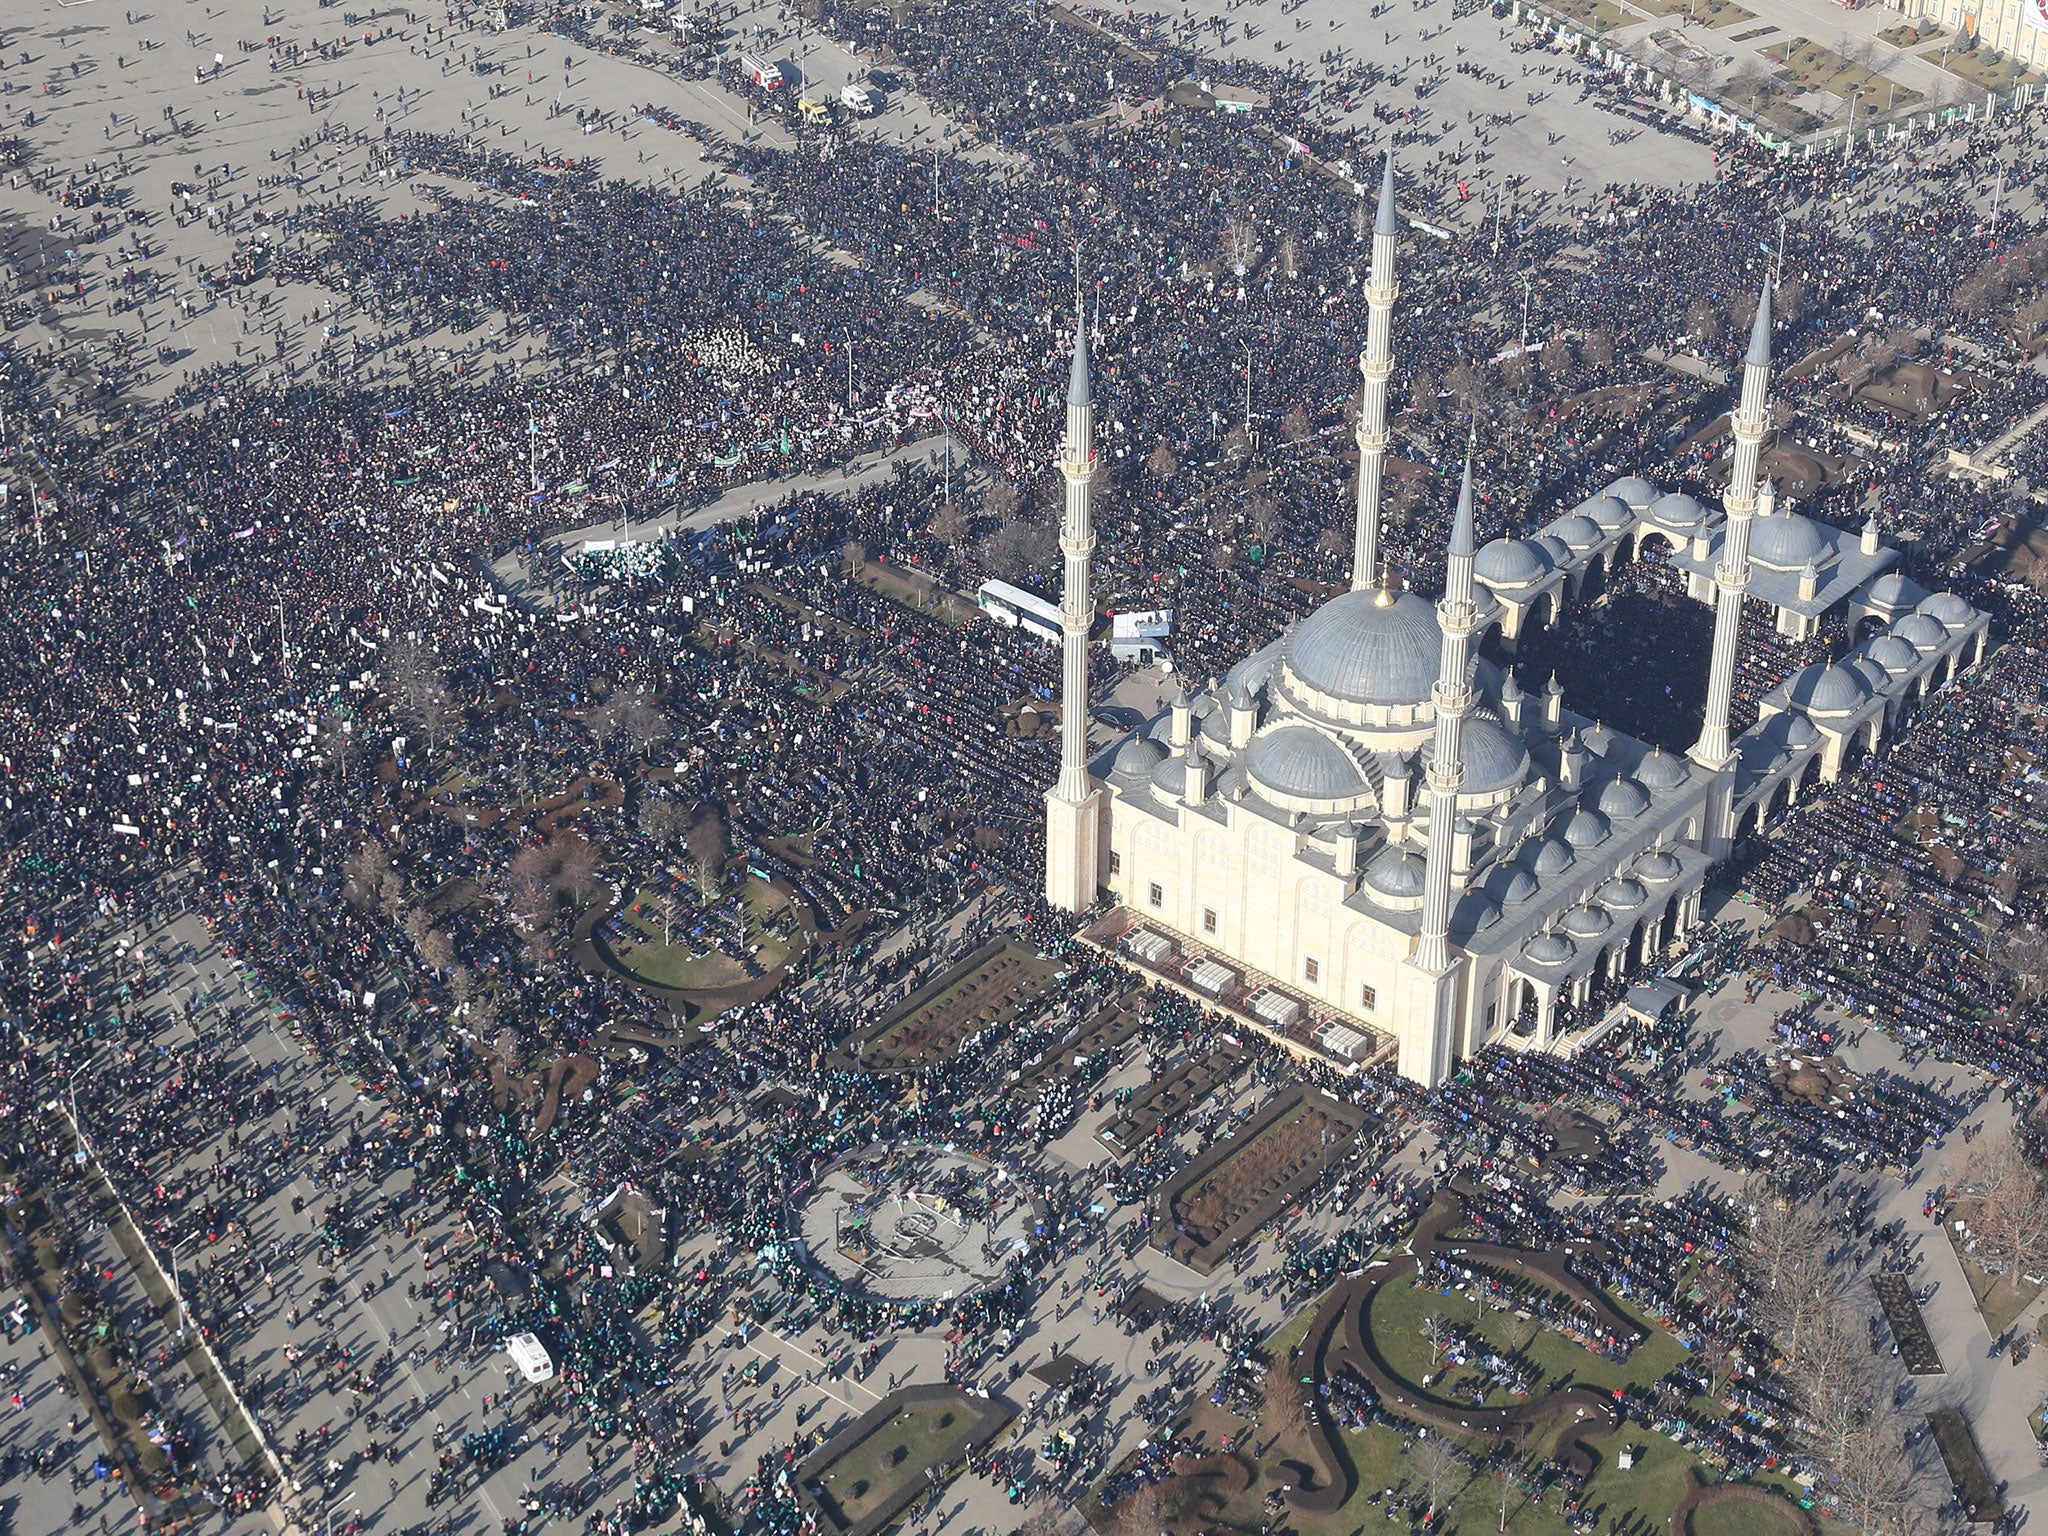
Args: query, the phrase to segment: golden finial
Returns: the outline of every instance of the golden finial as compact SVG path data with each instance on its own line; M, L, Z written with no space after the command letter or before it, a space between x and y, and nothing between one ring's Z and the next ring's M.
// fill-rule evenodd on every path
M1394 605L1396 597L1391 588L1391 562L1382 561L1379 574L1379 583L1373 599L1375 608L1388 608Z

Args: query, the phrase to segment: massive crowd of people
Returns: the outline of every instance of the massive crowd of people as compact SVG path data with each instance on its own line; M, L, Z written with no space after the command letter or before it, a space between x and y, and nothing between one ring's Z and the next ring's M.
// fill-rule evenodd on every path
M1174 608L1176 665L1200 677L1245 655L1347 578L1366 206L1342 176L1417 124L1360 118L1374 69L1313 86L1301 70L1228 69L1273 102L1261 118L1146 104L1186 71L1179 28L1053 31L986 4L822 12L823 27L897 59L921 92L1003 153L938 158L856 134L799 132L794 150L731 141L664 108L640 115L693 138L725 177L683 190L422 133L309 141L432 205L406 217L280 171L235 255L189 300L252 324L252 357L192 373L161 408L123 393L168 354L9 349L0 370L11 538L0 681L11 1070L21 1180L69 1185L65 1119L30 1111L64 1086L116 1188L156 1247L204 1243L188 1303L259 1418L277 1428L321 1392L356 1409L345 1435L281 1438L293 1473L315 1479L341 1449L367 1466L425 1411L399 1378L431 1346L455 1359L530 1326L559 1344L561 1378L440 1451L435 1499L515 1452L519 1425L634 1445L631 1487L551 1486L535 1503L623 1532L709 1499L692 1447L745 1434L762 1412L711 1346L775 1317L829 1338L831 1369L861 1372L891 1330L946 1326L950 1380L993 1379L1052 1266L1083 1257L1121 1301L1133 1291L1087 1190L1036 1153L1072 1125L1107 1060L1053 1081L1029 1074L1062 1034L1134 985L1037 908L1051 740L1019 722L1054 692L1054 655L1029 637L919 600L1048 567L1058 395L1078 273L1102 397L1098 580L1109 605ZM1732 364L1765 263L1775 263L1799 452L1818 468L1800 510L1905 540L1908 569L1994 612L2003 646L1988 675L1941 691L1892 747L1743 851L1749 894L1813 930L1729 952L1948 1059L2034 1087L2048 1072L2029 1025L2040 892L2031 746L2043 701L2038 599L1982 548L2007 492L1927 470L2048 400L1996 315L1957 307L1955 253L2017 239L2040 131L2026 120L1917 143L1884 168L1735 147L1709 187L1618 186L1518 216L1498 250L1482 231L1404 240L1390 559L1425 588L1440 565L1449 466L1477 437L1482 534L1532 529L1623 470L1711 494L1725 400L1672 386L1643 352L1680 336L1708 369ZM1250 1050L1252 1080L1307 1075L1372 1110L1384 1134L1332 1188L1418 1128L1520 1198L1485 1217L1517 1243L1585 1234L1508 1168L1560 1148L1546 1105L1612 1106L1631 1130L1558 1167L1582 1190L1637 1194L1655 1182L1662 1140L1814 1190L1853 1168L1905 1166L1958 1122L1976 1091L1879 1080L1847 1122L1780 1104L1754 1059L1715 1062L1645 1030L1637 1063L1488 1054L1440 1093ZM875 1138L953 1142L1009 1167L1049 1215L1004 1284L955 1303L878 1304L776 1247L787 1197L837 1154ZM973 1054L930 1065L913 1096L832 1053L961 952L952 924L974 902L976 931L1007 923L1067 970L1060 995ZM714 928L750 881L774 884L808 919L798 962L683 1032L677 998L602 963L590 927L647 891ZM394 1339L367 1359L315 1342L286 1370L237 1368L256 1316L326 1308L337 1260L425 1242L449 1342ZM132 1006L187 965L200 1023L243 1006L180 951L121 943L188 901L295 1045L361 1081L381 1118L341 1114L179 1021ZM1611 664L1635 603L1691 612L1653 555L1610 577L1608 597L1527 646L1617 725L1683 747L1700 702ZM106 168L26 172L77 227L75 251L33 283L53 308L101 291L117 317L169 287L143 218L105 212ZM1694 1336L1734 1323L1689 1300L1675 1245L1724 1242L1732 1216L1706 1195L1627 1206L1598 1279ZM633 525L786 474L810 481L722 528L660 534L642 559L549 570L540 541L577 524ZM637 1182L699 1261L654 1273L615 1266L581 1214L538 1198L559 1169L589 1202ZM1964 385L1923 410L1887 411L1831 370L1835 343L1876 312L1888 352L1968 364ZM1138 1054L1158 1064L1215 1050L1226 1026L1164 993L1146 1000ZM1299 1298L1358 1259L1377 1227L1314 1238L1303 1224L1265 1285ZM733 1511L752 1529L794 1530L796 1440L761 1455ZM629 1099L507 1089L535 1059L611 1072L632 1051L644 1091ZM832 480L855 457L943 432L962 445L960 470L919 459L853 491ZM1738 1469L1776 1453L1757 1412L1687 1432ZM305 1231L257 1237L252 1212L296 1176L324 1191ZM1745 652L1746 707L1804 655L1756 634ZM1117 1187L1141 1200L1186 1154L1168 1140L1129 1159ZM254 1494L171 1456L166 1475L233 1507ZM1109 1437L1056 1456L1062 1488L1105 1470ZM1994 226L1972 165L2017 150ZM1629 1411L1668 1426L1689 1393L1677 1382ZM624 47L623 32L561 18L577 47ZM265 291L289 282L329 296L296 316ZM718 946L755 983L744 918ZM1403 207L1436 214L1434 180L1404 178ZM508 592L491 562L525 558L530 583ZM2011 460L2038 472L2046 433Z

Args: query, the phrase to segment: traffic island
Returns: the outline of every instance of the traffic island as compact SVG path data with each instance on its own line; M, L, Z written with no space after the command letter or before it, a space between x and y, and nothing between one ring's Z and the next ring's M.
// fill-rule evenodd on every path
M876 1536L919 1497L942 1486L965 1459L990 1443L1015 1415L1000 1399L977 1397L950 1386L925 1385L895 1391L832 1438L797 1468L796 1480L800 1496L828 1536Z

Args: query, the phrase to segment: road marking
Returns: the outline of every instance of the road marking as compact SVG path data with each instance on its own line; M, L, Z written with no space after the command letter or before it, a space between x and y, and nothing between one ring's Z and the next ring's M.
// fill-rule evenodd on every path
M813 1354L785 1337L770 1330L761 1330L769 1336L818 1367L822 1375L826 1365L822 1358ZM862 1390L878 1402L882 1401L882 1395L873 1391L857 1380L849 1379L848 1385ZM765 1359L778 1358L757 1348L750 1337L745 1343L750 1350ZM849 1408L854 1407L851 1403L824 1388L820 1379L812 1383Z

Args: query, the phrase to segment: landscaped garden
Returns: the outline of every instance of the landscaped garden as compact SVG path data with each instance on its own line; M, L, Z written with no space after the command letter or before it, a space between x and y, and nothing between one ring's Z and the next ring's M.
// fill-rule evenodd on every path
M1058 967L1021 943L1012 941L987 944L910 997L873 1027L854 1036L844 1049L852 1065L871 1070L902 1070L950 1058L964 1040L984 1030L1010 1024L1032 1011L1051 985Z
M1362 1129L1364 1116L1319 1094L1298 1090L1278 1097L1246 1124L1215 1143L1160 1189L1159 1204L1167 1219L1154 1228L1154 1239L1164 1250L1203 1273L1211 1271L1240 1241L1299 1199L1332 1160L1345 1154Z
M1567 1536L1575 1516L1592 1515L1596 1528L1802 1536L1815 1528L1782 1479L1728 1486L1713 1482L1690 1445L1614 1412L1617 1392L1669 1404L1670 1381L1689 1353L1678 1340L1587 1284L1558 1251L1510 1249L1466 1234L1456 1193L1438 1198L1403 1251L1345 1279L1266 1342L1267 1370L1255 1419L1199 1399L1173 1432L1113 1471L1083 1508L1097 1527L1116 1536L1188 1536L1196 1530L1253 1529L1272 1523L1274 1500L1285 1500L1288 1526L1306 1536L1344 1536L1434 1508L1438 1528ZM1678 1398L1675 1416L1698 1425L1723 1411L1710 1394Z
M826 1529L840 1536L857 1536L881 1530L937 1478L940 1482L967 1454L987 1444L1012 1417L1012 1411L994 1399L972 1397L951 1387L925 1386L898 1390L832 1438L798 1467L795 1479Z
M791 899L762 879L751 876L706 898L674 879L641 886L618 911L604 934L605 945L621 970L659 987L688 990L712 990L740 985L755 977L773 974L802 950L806 936Z
M1692 21L1710 28L1719 29L1753 20L1756 14L1731 0L1633 0L1640 8L1658 17L1683 15Z

